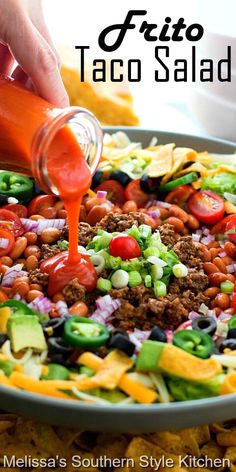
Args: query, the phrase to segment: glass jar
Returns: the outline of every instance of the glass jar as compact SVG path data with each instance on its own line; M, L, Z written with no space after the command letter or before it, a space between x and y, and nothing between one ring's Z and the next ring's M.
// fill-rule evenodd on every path
M5 76L0 75L0 169L9 170L33 176L43 191L58 195L58 190L48 172L48 158L51 145L57 140L57 135L62 140L61 130L67 128L80 148L90 168L91 174L95 173L102 151L102 132L99 123L92 113L85 109L78 107L70 107L62 109L57 108L28 90L19 83ZM75 175L80 170L75 169ZM61 166L65 164L61 159Z

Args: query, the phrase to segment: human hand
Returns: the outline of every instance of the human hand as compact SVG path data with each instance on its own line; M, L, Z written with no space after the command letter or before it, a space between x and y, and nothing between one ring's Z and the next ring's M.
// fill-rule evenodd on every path
M60 74L60 60L52 42L50 35L44 20L41 2L41 0L0 0L0 73L9 75L25 84L28 88L32 88L42 97L58 107L69 106L69 101ZM19 64L11 74L14 63L15 61Z

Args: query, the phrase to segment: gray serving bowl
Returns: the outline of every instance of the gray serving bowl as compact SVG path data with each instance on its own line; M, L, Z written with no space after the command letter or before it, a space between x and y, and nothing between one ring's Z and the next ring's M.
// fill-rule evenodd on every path
M75 400L67 401L11 389L0 386L0 408L36 420L66 427L72 427L82 430L124 432L136 433L161 431L188 427L231 419L236 417L236 395L230 395L199 400L165 404L117 406L88 405ZM160 132L156 130L145 130L137 128L105 128L105 132L114 132L118 130L126 131L132 141L141 142L144 146L148 145L152 137L156 136L161 144L173 142L178 146L191 147L199 151L206 150L217 153L234 153L236 144L223 141L167 132Z

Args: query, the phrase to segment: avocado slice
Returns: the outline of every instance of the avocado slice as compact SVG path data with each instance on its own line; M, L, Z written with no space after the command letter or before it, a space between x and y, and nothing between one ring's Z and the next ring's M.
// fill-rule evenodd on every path
M140 352L137 359L136 366L136 371L153 372L159 372L160 368L158 367L161 355L163 350L166 346L166 344L158 341L147 340L143 342Z
M7 333L10 339L13 351L17 353L23 349L30 348L34 349L39 352L44 351L47 347L46 341L44 335L42 327L37 316L27 315L15 315L10 317L7 324Z

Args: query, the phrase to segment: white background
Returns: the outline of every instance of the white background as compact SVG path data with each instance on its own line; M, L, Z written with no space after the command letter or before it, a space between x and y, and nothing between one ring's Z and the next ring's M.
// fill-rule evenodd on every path
M144 0L98 0L44 0L45 16L52 35L57 44L66 44L71 46L80 45L91 45L92 58L100 58L104 53L98 48L97 39L100 33L106 26L116 23L123 23L128 9L147 9L146 19L161 26L164 24L164 18L169 15L174 23L183 16L187 25L198 21L207 29L221 33L236 36L236 0ZM189 133L205 133L188 109L189 91L193 84L178 84L171 82L163 84L154 82L155 61L154 56L154 48L158 43L147 43L138 31L141 21L137 17L137 29L129 32L118 52L111 53L111 57L128 58L140 58L142 62L142 82L130 85L135 99L136 110L141 118L141 122L143 126ZM179 43L169 42L172 58L184 58L188 56L190 44L186 41Z

